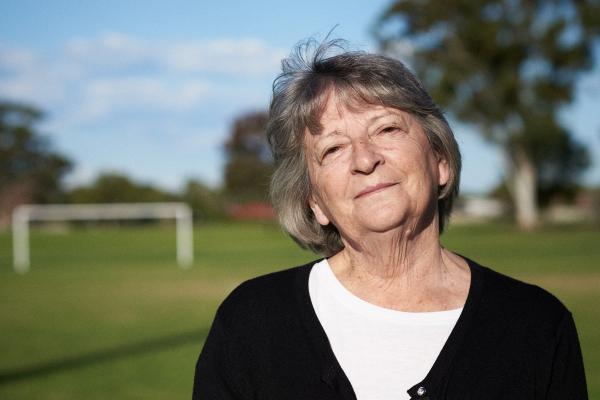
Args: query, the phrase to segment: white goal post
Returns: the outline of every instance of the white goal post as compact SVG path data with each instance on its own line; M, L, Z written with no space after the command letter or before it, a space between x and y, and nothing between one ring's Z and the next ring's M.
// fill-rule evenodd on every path
M111 204L65 204L43 205L21 205L14 209L12 216L13 250L13 266L15 271L21 273L28 272L30 264L29 223L33 221L97 220L151 219L176 219L176 236L177 262L181 268L190 268L193 262L193 222L191 208L186 203L113 203Z

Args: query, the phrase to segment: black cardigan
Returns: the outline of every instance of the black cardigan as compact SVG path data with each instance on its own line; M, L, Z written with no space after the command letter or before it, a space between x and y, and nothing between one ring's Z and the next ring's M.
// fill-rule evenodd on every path
M443 399L588 399L581 352L574 323L570 312L553 296L541 288L512 279L468 260L471 271L471 284L464 308L452 332L427 376L407 390L413 399ZM229 295L219 308L196 367L193 395L194 400L270 399L275 400L311 400L356 399L352 386L335 357L325 333L313 309L308 290L308 279L313 263L270 274L244 282Z

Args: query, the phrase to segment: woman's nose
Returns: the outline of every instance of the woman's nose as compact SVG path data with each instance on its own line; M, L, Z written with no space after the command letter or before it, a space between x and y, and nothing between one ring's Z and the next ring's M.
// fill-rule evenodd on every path
M383 158L379 150L376 146L368 141L361 141L354 144L352 150L352 169L354 173L365 174L371 174L377 167L377 166L383 163Z

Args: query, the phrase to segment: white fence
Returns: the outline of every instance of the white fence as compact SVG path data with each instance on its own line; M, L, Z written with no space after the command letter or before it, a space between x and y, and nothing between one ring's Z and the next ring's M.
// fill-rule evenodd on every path
M16 272L23 273L28 272L30 264L29 223L33 221L99 220L148 219L176 219L176 234L177 262L181 268L190 268L193 262L193 223L191 210L187 204L181 203L115 203L113 204L83 204L69 205L65 204L47 205L21 205L13 211L12 219L13 241L13 265Z

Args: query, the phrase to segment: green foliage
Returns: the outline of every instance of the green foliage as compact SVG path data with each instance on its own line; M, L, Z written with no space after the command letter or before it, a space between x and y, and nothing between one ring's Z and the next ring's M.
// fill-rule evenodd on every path
M224 207L221 194L217 191L210 188L198 180L191 179L187 181L181 192L175 193L167 192L149 184L139 183L124 175L113 173L105 173L98 176L95 181L88 185L76 187L68 193L68 200L72 203L120 203L143 202L158 202L179 201L187 203L192 209L195 222L203 222L224 219Z
M411 65L422 79L435 100L461 120L476 125L489 140L502 146L510 157L521 150L535 165L540 188L546 191L563 186L572 187L572 183L589 162L585 148L574 140L558 119L559 108L573 100L575 84L581 72L588 70L593 64L592 45L598 37L600 22L600 2L593 0L582 1L468 0L453 0L442 2L431 0L406 0L394 2L384 13L375 32L383 48L391 53L401 43L410 43L414 51L410 57Z
M541 207L545 207L553 202L572 203L582 187L578 184L576 178L580 171L588 166L590 162L588 154L582 145L572 140L571 136L565 134L545 136L532 134L527 138L533 151L534 159L537 160L538 184L536 191L538 203ZM502 182L490 192L492 197L501 199L507 202L513 203L506 182Z
M268 184L272 171L272 162L265 134L268 117L265 112L255 112L240 116L234 121L230 136L225 146L227 160L224 173L224 186L225 192L232 200L240 202L253 201L265 201L267 197Z
M0 102L0 203L6 203L10 206L25 202L47 203L60 201L64 199L61 179L71 169L71 162L66 158L52 149L48 140L40 134L36 127L42 118L42 112L30 106L7 102Z
M149 185L135 182L126 176L114 173L106 173L99 176L91 185L74 188L69 194L70 201L74 203L106 203L129 202L152 202L171 201L175 199L175 196Z
M519 147L527 149L536 166L538 184L537 189L538 201L541 206L547 205L552 199L560 197L573 198L578 189L577 179L581 172L590 166L590 159L586 148L572 137L567 130L562 127L550 116L545 112L532 111L530 115L524 116L527 121L528 130L522 134L511 138L508 148Z
M187 203L192 209L195 221L210 221L222 219L224 218L224 211L222 197L220 193L210 188L204 184L196 180L190 179L192 180L188 180L181 195L181 200Z
M226 192L232 200L244 202L249 201L265 201L267 197L268 184L272 169L269 165L252 156L237 156L227 164L225 172L225 186Z

